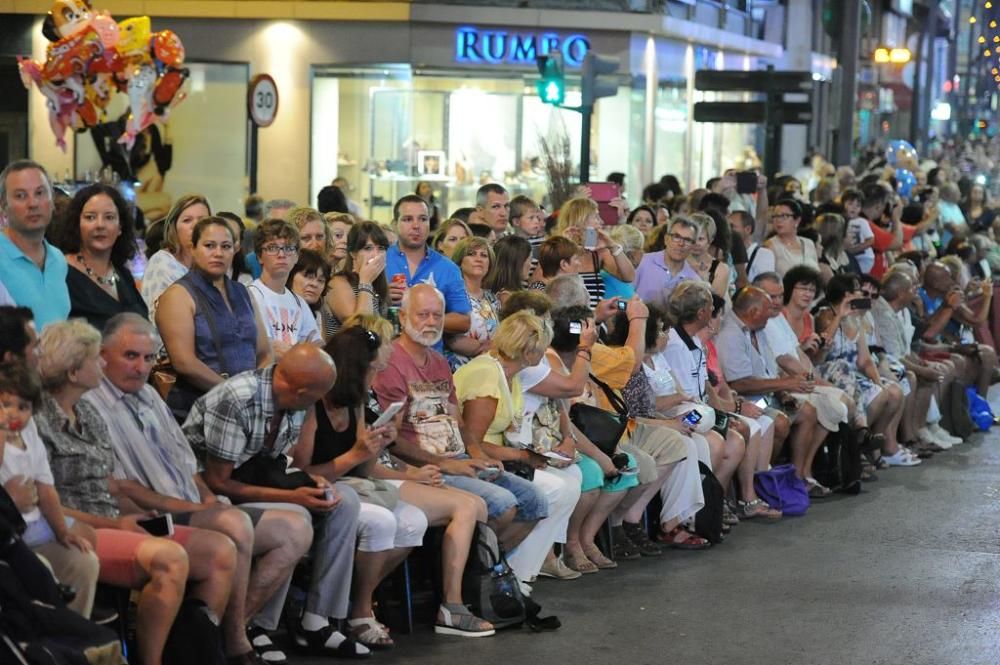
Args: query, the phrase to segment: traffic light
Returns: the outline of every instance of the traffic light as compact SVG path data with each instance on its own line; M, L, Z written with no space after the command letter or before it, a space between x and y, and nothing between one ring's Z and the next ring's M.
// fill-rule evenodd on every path
M616 79L604 76L618 71L620 64L619 59L597 55L588 51L582 64L581 85L582 107L592 107L597 99L614 96L618 93L618 83Z
M537 91L540 98L544 103L559 106L565 101L565 80L563 68L562 55L557 51L553 51L546 55L541 55L536 58L536 62L541 78L536 84Z

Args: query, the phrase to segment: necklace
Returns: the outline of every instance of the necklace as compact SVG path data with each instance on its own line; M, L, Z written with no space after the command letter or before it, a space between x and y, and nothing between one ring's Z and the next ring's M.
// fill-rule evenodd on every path
M103 277L96 274L87 264L82 253L76 255L77 260L84 269L85 273L101 286L115 288L120 278L112 265L107 274Z

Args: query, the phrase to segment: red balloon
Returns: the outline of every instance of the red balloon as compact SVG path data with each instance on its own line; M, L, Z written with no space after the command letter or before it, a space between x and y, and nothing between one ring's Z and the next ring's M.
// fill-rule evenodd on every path
M185 55L183 44L177 35L169 30L164 30L154 34L152 41L154 55L157 60L169 67L177 67L183 63Z

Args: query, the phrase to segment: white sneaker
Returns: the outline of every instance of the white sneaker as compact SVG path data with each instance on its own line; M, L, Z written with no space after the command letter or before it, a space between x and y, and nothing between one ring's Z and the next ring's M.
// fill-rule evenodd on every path
M931 431L929 426L918 429L916 435L918 440L923 443L936 445L946 450L951 448L953 444L951 443L950 439L946 440L945 438L935 434Z
M900 445L900 447L896 454L890 455L883 454L881 459L882 459L890 466L896 466L905 467L920 465L923 462L918 458L914 457Z
M927 426L927 428L931 434L953 445L957 445L964 443L964 439L952 435L943 428L941 427L939 423L934 423Z

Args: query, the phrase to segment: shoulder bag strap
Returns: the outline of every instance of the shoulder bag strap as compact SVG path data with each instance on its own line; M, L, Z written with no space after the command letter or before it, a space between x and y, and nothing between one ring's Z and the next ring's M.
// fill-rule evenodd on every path
M263 445L263 450L270 451L272 450L276 441L280 426L284 416L284 411L279 411L272 417L269 430L265 438Z
M618 393L608 385L598 379L593 374L589 374L590 378L605 394L609 402L619 415L628 417L628 408L624 401Z
M759 243L754 249L751 254L748 261L746 270L748 274L752 266L760 248Z

